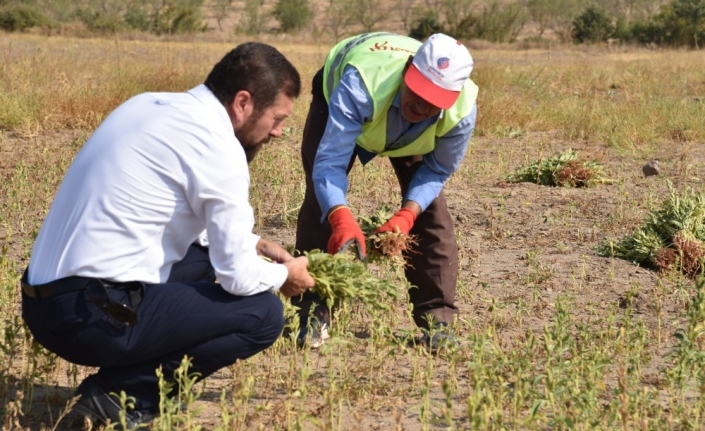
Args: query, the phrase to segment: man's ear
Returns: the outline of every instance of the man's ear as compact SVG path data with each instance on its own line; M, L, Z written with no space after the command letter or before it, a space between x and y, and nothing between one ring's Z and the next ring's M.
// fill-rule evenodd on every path
M236 93L230 106L230 108L233 122L239 125L244 124L251 115L254 110L254 102L251 95L248 91L242 90Z

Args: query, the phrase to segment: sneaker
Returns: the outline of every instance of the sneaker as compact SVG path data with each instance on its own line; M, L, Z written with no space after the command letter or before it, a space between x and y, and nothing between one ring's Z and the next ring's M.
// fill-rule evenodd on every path
M89 376L79 385L73 396L80 396L74 408L79 413L90 418L92 421L104 424L109 420L111 424L117 424L117 429L122 430L120 423L120 415L122 408L117 398L105 392L95 381L94 376ZM125 413L127 430L149 429L149 423L153 420L155 416L148 412L143 412L135 410Z
M297 338L297 345L300 347L309 346L313 349L319 349L330 337L328 333L328 324L313 317L309 325L306 318L301 319L299 332Z
M432 329L428 330L424 330L424 334L422 338L422 341L430 353L435 354L444 349L451 349L458 346L459 342L446 323L436 323Z

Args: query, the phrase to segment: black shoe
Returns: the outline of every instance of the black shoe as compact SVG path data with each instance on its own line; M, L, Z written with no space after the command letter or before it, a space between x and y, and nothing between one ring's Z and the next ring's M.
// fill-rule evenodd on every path
M122 429L120 423L120 415L122 408L117 398L105 392L95 381L93 376L89 376L79 385L73 396L81 396L74 407L77 412L89 417L93 421L105 424L109 421L113 424L117 424L117 429ZM153 420L155 416L148 412L143 412L135 410L125 413L126 424L127 430L140 429L148 429L148 424Z
M422 341L430 353L434 354L444 349L452 349L459 346L459 342L455 336L453 335L451 330L446 323L436 323L430 330L424 330L424 334L422 338Z

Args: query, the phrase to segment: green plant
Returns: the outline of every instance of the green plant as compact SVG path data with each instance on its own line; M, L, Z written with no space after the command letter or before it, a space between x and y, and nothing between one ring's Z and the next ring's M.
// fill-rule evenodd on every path
M503 4L496 0L484 6L481 13L477 14L468 14L463 20L459 22L453 35L458 38L465 39L477 38L493 42L501 43L506 42L514 42L525 24L527 19L525 11L523 7L517 3L513 3Z
M330 309L338 302L345 299L355 299L375 309L382 310L389 310L389 301L398 299L399 295L397 287L392 281L379 278L367 270L366 266L349 254L337 254L333 255L316 250L304 253L309 259L308 271L316 282L313 290L320 295Z
M50 20L38 7L20 4L0 8L0 29L12 32L22 32L34 27L44 26L49 24Z
M651 211L634 233L625 236L619 241L606 241L597 248L600 255L617 257L663 271L674 269L692 277L700 273L702 261L705 256L705 194L697 194L688 188L681 194L677 193L672 184L668 183L669 195L660 208Z
M412 235L408 235L398 232L392 232L376 233L374 232L395 214L388 206L384 205L369 217L358 217L358 222L366 238L367 261L377 263L390 264L403 267L404 263L404 254L412 252L413 247L416 243L416 238Z
M705 38L705 2L701 0L675 0L663 5L658 13L639 20L635 20L629 26L628 39L644 44L651 44L673 46L690 46L698 49L701 41Z
M685 328L678 328L673 335L676 341L674 349L669 353L670 365L667 371L673 386L674 398L682 400L690 393L696 393L700 399L694 408L696 417L701 417L704 407L702 399L705 394L705 328L702 323L705 318L705 278L699 276L695 284L696 292L687 309Z
M227 17L230 14L233 0L215 0L211 3L210 8L213 15L216 20L219 30L223 31L222 23Z
M264 9L262 0L245 0L244 6L244 10L241 16L239 30L249 35L254 35L262 33L264 30L264 26L271 12L265 9Z
M195 386L201 377L198 373L190 372L191 364L191 359L184 355L179 366L174 371L173 376L164 376L161 366L156 370L160 395L159 408L159 415L155 421L153 429L166 431L180 429L197 431L202 428L195 424L191 408L201 395L202 390ZM124 397L124 392L120 397Z
M699 49L699 40L701 40L705 31L705 0L673 0L671 4L675 15L684 21L686 29L685 31L688 40L688 44L692 46L696 49Z
M348 27L354 23L354 14L356 6L356 0L330 0L325 12L327 20L327 27L336 42L341 40L348 30Z
M553 11L551 0L527 0L526 6L529 14L533 22L537 25L538 37L542 37L546 29L548 28Z
M126 24L118 14L105 12L97 9L88 8L84 9L79 8L76 12L77 16L86 26L90 30L99 33L114 33L123 28Z
M506 176L505 180L510 183L529 182L547 186L590 187L610 180L604 177L604 168L596 161L581 161L577 159L577 154L573 149L569 149L564 152L546 159L539 159L527 165L516 168L515 172Z
M154 31L158 34L178 34L202 32L206 30L206 26L202 20L202 10L203 0L168 0L158 11L155 17Z
M605 11L595 6L590 6L573 21L573 31L572 36L574 41L581 43L591 42L593 43L606 41L614 32L614 27L611 20L607 15Z
M433 11L429 11L412 22L412 30L409 32L409 36L418 40L423 40L435 33L444 32L443 28L438 21L437 13Z
M276 5L273 11L273 15L280 24L280 30L285 33L295 33L306 27L310 22L314 15L308 0L279 0Z
M138 30L143 31L152 31L155 24L154 20L146 10L141 8L129 8L122 17L128 27Z

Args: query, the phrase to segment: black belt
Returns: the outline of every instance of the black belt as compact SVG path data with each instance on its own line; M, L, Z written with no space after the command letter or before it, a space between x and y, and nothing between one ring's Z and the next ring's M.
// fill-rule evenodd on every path
M122 325L130 327L137 325L137 315L135 311L142 299L144 291L144 285L139 282L113 283L100 279L77 276L66 277L47 283L39 285L30 285L27 280L27 272L26 270L21 279L22 290L28 297L33 298L45 299L64 294L82 291L86 291L88 298L106 314ZM125 289L130 296L133 308L115 301L108 294L108 288Z
M23 291L26 295L32 298L40 298L44 299L56 296L85 290L94 279L85 277L75 276L63 278L45 284L37 285L30 285L26 280L27 274L26 271L22 278L21 283Z

